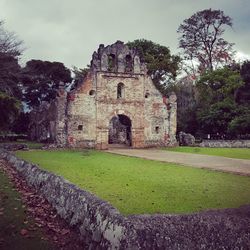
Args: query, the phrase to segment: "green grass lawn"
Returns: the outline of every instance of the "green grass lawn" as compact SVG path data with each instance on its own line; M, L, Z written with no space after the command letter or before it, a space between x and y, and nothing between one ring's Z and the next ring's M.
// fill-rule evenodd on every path
M189 153L200 154L209 155L220 156L232 158L245 159L250 159L250 149L248 148L212 148L194 147L181 146L179 147L169 148L165 148L166 150L171 151Z
M185 213L194 212L211 208L218 208L237 207L241 205L250 203L250 177L236 175L176 165L177 164L164 163L137 158L115 155L98 151L71 151L67 150L55 151L41 151L22 151L16 152L17 156L32 162L37 163L44 169L48 170L62 176L80 187L93 193L104 200L108 201L122 213L126 215L130 214L161 213Z

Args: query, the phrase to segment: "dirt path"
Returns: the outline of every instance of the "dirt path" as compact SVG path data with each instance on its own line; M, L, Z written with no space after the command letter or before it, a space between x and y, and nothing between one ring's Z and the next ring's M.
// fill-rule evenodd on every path
M199 168L207 168L215 170L250 176L250 160L240 159L235 159L223 157L215 156L203 155L187 153L173 152L161 150L153 149L130 149L114 148L106 151L108 152L123 155L143 158L146 159L175 163Z

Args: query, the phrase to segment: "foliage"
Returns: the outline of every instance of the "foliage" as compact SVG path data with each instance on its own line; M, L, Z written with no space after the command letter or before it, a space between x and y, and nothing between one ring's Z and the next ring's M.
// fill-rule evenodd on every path
M200 72L204 72L207 70L212 70L217 68L217 66L222 65L228 64L232 59L234 54L232 48L233 44L226 41L222 36L225 30L225 26L232 27L232 19L228 16L225 15L223 11L219 10L205 9L206 10L199 11L194 14L189 18L184 20L182 24L178 28L177 32L181 34L179 41L179 46L183 51L187 59L193 62L195 59L198 63Z
M83 82L84 79L87 75L89 71L89 67L83 69L75 67L74 65L72 70L74 75L73 82L73 86L76 87Z
M108 201L125 215L132 214L179 213L184 213L198 211L210 208L220 208L237 207L250 202L250 178L247 177L188 167L137 158L115 155L98 151L85 151L81 152L65 150L59 151L46 151L30 151L17 152L16 154L24 159L38 164L42 168L62 176L80 187L93 193L102 199Z
M9 54L0 53L0 91L6 93L7 95L15 97L19 99L22 97L21 88L19 84L20 72L21 69L18 63L17 59L12 56L7 55Z
M166 150L171 151L179 152L190 153L206 155L220 156L232 158L243 159L249 159L250 161L250 149L246 148L212 148L196 147L192 147L182 146L180 147L166 148Z
M179 109L177 107L178 112L177 113L177 133L181 131L185 131L187 133L195 134L198 129L198 123L196 113L196 107L195 105L192 107L183 108Z
M70 70L65 67L63 63L57 62L53 62L37 60L32 60L27 62L25 67L23 71L22 81L25 89L25 102L32 107L39 106L43 100L49 102L56 97L57 91L60 85L66 87L71 81L71 74Z
M240 73L244 83L238 90L236 94L236 102L242 105L250 105L250 61L245 61L242 65L240 71Z
M20 99L21 97L21 92L19 84L18 86L19 80L20 67L18 63L18 56L23 52L22 45L22 41L19 40L15 33L12 33L5 30L3 26L3 21L0 21L0 91L5 93L10 96Z
M16 58L21 55L24 49L23 48L23 42L19 39L15 33L7 31L3 28L4 22L2 21L0 21L0 58L2 54L6 55L10 57Z
M249 106L239 106L238 109L238 115L231 120L228 126L228 129L229 133L234 135L241 134L243 135L250 134L250 113Z
M161 92L165 92L164 90L171 80L174 80L177 74L179 68L180 60L180 56L171 55L169 48L155 43L151 41L143 39L139 39L132 42L128 42L127 45L131 48L135 48L139 54L140 58L141 58L146 62L149 76L150 74L153 81L156 86Z
M21 112L17 118L14 122L12 126L11 130L17 134L27 134L28 132L30 119L29 117L29 113L27 113Z
M19 112L21 107L21 103L17 99L6 94L2 92L0 92L0 108L1 112L0 119L0 130L7 131L11 128L11 126Z
M226 67L214 71L210 71L204 74L200 79L197 84L198 93L198 103L197 118L200 125L200 129L205 133L217 133L222 135L229 133L229 124L240 112L241 107L238 107L234 100L236 91L244 84L238 71L232 70L228 67Z

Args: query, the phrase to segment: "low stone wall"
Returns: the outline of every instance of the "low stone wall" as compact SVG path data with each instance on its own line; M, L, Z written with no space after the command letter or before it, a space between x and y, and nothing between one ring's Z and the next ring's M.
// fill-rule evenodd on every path
M52 205L57 210L58 214L72 225L79 229L79 232L84 241L83 245L88 245L90 249L215 249L224 247L226 249L246 249L250 244L250 206L245 206L238 209L234 209L218 210L186 215L137 215L124 217L114 208L110 204L83 190L70 183L61 177L41 169L35 165L19 159L8 152L4 151L0 151L0 158L7 160L29 184L37 189Z
M220 148L224 147L229 148L250 148L250 140L204 140L198 145L201 147L216 147Z

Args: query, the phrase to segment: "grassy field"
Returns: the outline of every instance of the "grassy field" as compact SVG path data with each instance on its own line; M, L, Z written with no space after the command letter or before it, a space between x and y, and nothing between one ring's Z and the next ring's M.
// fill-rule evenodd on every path
M38 163L42 168L48 170L64 177L82 188L95 194L99 197L109 202L124 214L167 213L185 213L198 211L210 208L218 208L237 207L241 205L250 203L250 178L247 177L188 167L179 166L175 164L169 164L137 158L115 155L103 152L95 151L41 151L20 151L15 153L20 157L34 163Z
M34 221L27 217L25 212L25 208L22 203L20 196L17 191L14 190L12 185L9 181L6 175L5 175L0 168L0 249L38 249L54 249L51 244L46 241L42 239L43 235L41 231L36 227L34 225ZM27 230L27 235L23 236L21 235L22 230ZM29 229L32 225L35 230Z
M194 147L180 146L182 147L166 148L166 150L171 151L189 153L200 154L209 155L220 156L232 158L245 159L250 159L250 149L246 148L208 148L198 147Z

